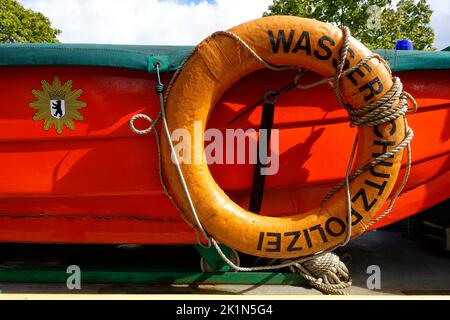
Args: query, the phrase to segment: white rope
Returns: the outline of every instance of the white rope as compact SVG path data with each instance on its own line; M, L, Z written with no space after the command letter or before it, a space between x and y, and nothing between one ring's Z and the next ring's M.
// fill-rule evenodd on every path
M129 125L132 132L138 135L144 135L150 133L155 127L155 122L148 116L144 114L137 114L133 116L132 117L129 121ZM141 130L136 128L134 124L134 122L138 119L143 119L149 122L151 124L145 129Z
M207 248L211 247L211 238L204 229L200 221L195 207L192 199L183 173L180 165L179 160L174 148L171 138L166 117L165 111L165 107L164 98L161 92L159 95L160 99L161 117L163 122L163 126L166 137L171 151L172 159L173 159L185 194L190 208L199 231L207 242L206 246L199 240L199 236L197 233L197 240L200 245ZM159 72L159 69L156 71Z
M312 287L314 287L322 292L327 294L342 295L348 294L345 289L351 288L352 280L350 277L348 269L335 253L331 252L326 252L318 258L308 260L300 264L301 263L296 264L290 268L292 272L297 272L310 283Z
M148 116L144 114L137 114L132 117L129 121L129 125L131 129L135 134L142 135L147 134L153 130L156 140L157 144L158 166L159 179L165 194L177 210L181 211L181 209L173 198L169 191L165 182L162 167L162 156L160 140L160 135L157 129L156 130L156 125L160 117L160 113L154 121ZM143 130L140 130L135 127L134 121L138 119L145 119L150 123L149 127Z
M343 290L351 286L351 280L346 267L332 251L340 246L346 245L351 238L351 199L349 182L365 171L394 155L406 146L408 151L408 160L406 172L401 185L392 198L387 210L368 223L369 227L384 217L392 210L394 203L406 184L411 169L411 153L410 142L413 137L413 132L409 127L405 118L405 139L394 148L380 156L371 160L364 166L351 173L351 167L355 155L358 137L356 136L344 180L329 192L322 202L322 204L332 197L338 190L345 186L347 202L347 236L343 242L324 252L318 252L313 255L275 265L248 268L235 265L222 251L219 245L214 238L210 237L204 229L198 216L172 143L165 113L165 104L172 88L181 71L190 58L196 51L195 49L181 64L169 83L165 97L160 92L160 112L152 124L150 117L143 115L134 115L130 121L131 130L138 134L144 134L153 130L157 132L154 125L162 118L164 131L172 154L175 160L175 165L197 227L200 232L207 241L209 247L213 244L222 259L232 268L238 271L251 271L274 270L289 267L302 275L314 287L328 294L346 294ZM380 99L365 108L357 109L351 109L346 105L339 87L340 78L353 72L370 60L376 58L384 64L389 71L389 65L378 55L374 53L364 58L351 68L343 71L349 46L350 30L346 27L342 27L344 42L340 55L335 76L305 85L298 84L298 78L294 80L299 89L307 89L327 83L332 85L339 104L347 110L351 118L351 126L372 126L392 121L408 113L408 98L413 104L413 112L418 108L413 97L404 91L400 79L394 76L392 88ZM228 31L219 31L210 36L224 35L233 38L244 47L250 54L267 68L273 70L299 69L291 66L274 66L263 59L238 36ZM151 123L150 127L144 130L137 130L134 126L134 121L138 118L146 119ZM162 166L159 165L160 181L167 196L176 204L167 190L162 174ZM159 134L157 139L159 158L161 164ZM160 86L159 69L157 65L158 82ZM396 100L400 100L397 105L393 105ZM177 204L177 209L181 210Z

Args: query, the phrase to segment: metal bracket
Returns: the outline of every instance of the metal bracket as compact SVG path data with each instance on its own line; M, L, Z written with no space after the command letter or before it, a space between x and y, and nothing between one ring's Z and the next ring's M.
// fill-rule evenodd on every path
M213 268L215 272L225 272L232 271L230 266L223 260L213 245L209 248L206 248L199 245L195 245L196 250L200 253L200 255L204 258L211 268ZM223 252L227 257L230 257L231 249L221 244L219 245Z
M171 66L169 65L169 61L167 56L150 56L152 57L148 57L148 72L151 73L156 73L156 63L159 63L159 71L162 72L166 72L171 70Z

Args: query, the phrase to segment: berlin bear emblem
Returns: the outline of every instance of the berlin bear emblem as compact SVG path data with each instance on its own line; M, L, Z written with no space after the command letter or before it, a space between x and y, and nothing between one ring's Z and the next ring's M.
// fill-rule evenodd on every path
M47 131L54 125L58 135L62 133L64 126L71 130L75 130L74 120L83 120L84 116L78 110L86 107L86 103L77 99L83 94L83 89L72 89L73 80L69 80L63 83L60 81L59 77L54 77L52 84L44 80L41 80L42 90L32 90L33 95L38 99L29 104L29 107L37 111L33 117L35 121L44 120L43 129Z
M50 100L50 103L52 111L51 112L53 117L60 119L65 115L65 100Z

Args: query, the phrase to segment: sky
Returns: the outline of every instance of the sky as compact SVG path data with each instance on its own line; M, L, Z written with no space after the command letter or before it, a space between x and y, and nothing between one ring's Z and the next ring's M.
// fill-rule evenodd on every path
M210 34L219 30L224 30L244 22L260 17L272 1L268 0L63 0L18 0L27 8L41 12L50 18L54 27L63 30L62 34L58 37L61 42L70 43L100 43L123 44L178 45L195 45ZM432 25L436 33L435 47L442 49L450 45L450 0L427 0L434 12L432 16Z

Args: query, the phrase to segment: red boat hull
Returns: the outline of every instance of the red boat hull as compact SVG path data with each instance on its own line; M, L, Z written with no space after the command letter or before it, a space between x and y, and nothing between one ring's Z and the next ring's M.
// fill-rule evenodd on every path
M0 242L80 243L128 243L153 244L194 243L195 235L163 193L159 178L155 135L137 136L130 131L128 121L135 113L145 113L154 119L159 111L158 97L154 92L155 76L144 72L104 67L1 67L0 72L0 93L2 104L2 117L0 121ZM280 129L280 169L277 175L267 177L266 192L278 193L277 203L263 202L262 214L283 215L291 211L306 210L317 205L329 189L343 177L356 130L349 128L346 111L340 109L330 87L323 86L306 91L295 90L279 98L275 113L275 127ZM416 135L412 143L413 163L411 177L394 210L374 227L381 227L422 211L450 197L450 78L447 70L399 72L406 90L415 96L420 108L417 113L408 116L408 120ZM208 126L221 129L230 128L258 128L261 115L260 108L229 126L228 122L247 106L261 99L267 91L277 89L292 82L293 74L289 72L279 73L260 71L243 79L228 91L212 113ZM32 94L33 89L41 90L41 80L51 81L58 75L62 83L70 79L74 88L84 90L79 99L88 105L80 111L85 119L75 122L75 130L64 129L60 135L52 127L47 131L43 129L43 121L33 121L35 111L27 106L37 98ZM243 206L248 206L248 197L252 181L253 165L215 164L209 167L218 182L232 198ZM302 81L314 81L316 75L308 75ZM172 73L163 77L163 83L168 83ZM138 122L138 126L146 126L145 122Z

